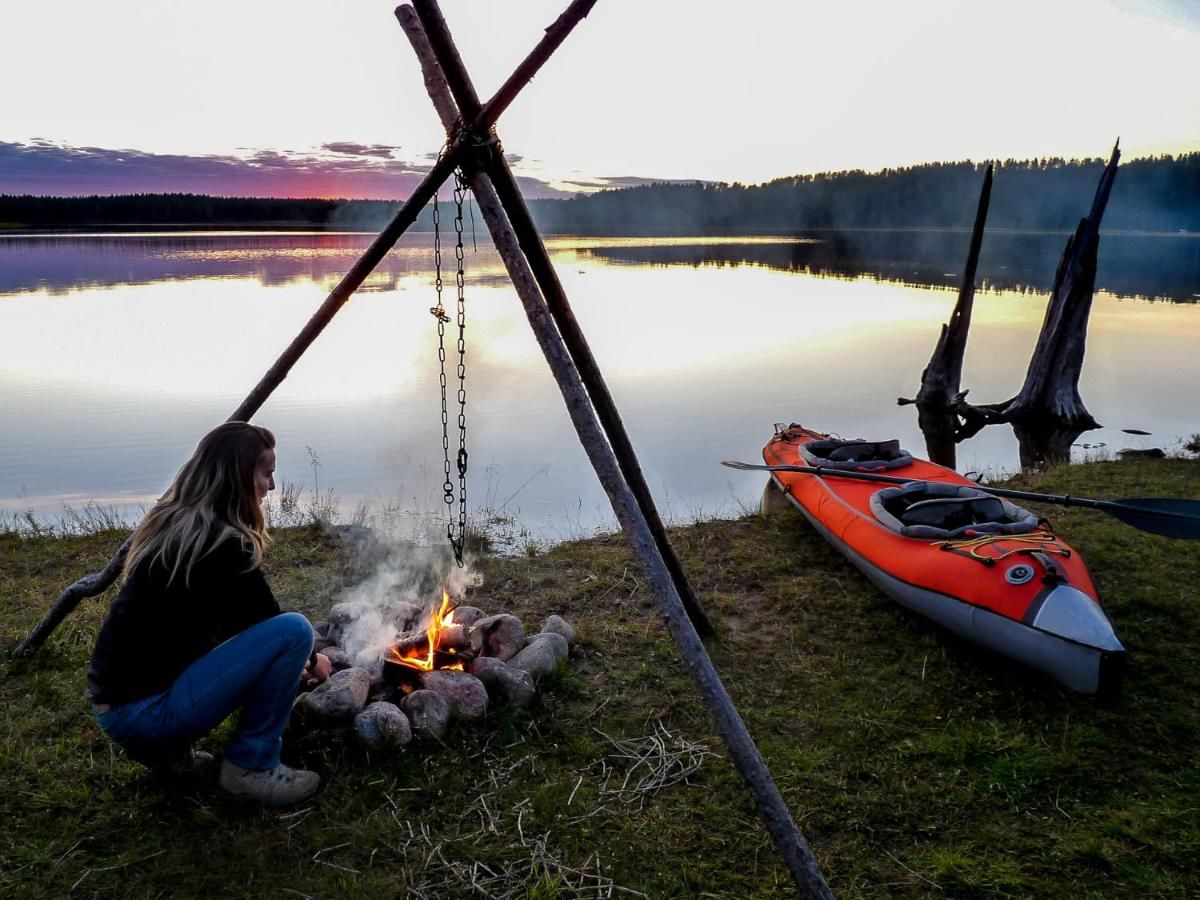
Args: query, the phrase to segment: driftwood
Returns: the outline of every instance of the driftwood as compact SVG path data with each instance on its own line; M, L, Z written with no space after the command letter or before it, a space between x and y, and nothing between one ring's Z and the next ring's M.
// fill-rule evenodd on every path
M329 295L297 336L233 413L229 420L248 421L286 377L295 363L414 221L439 188L468 157L478 151L472 139L473 134L486 132L594 4L596 0L576 0L547 30L544 36L496 93L458 134L394 217ZM59 596L36 626L14 649L13 656L30 654L39 647L84 598L98 595L112 585L121 574L129 544L128 538L101 572L87 575L68 586Z
M514 213L503 205L488 173L467 171L476 200L565 401L571 420L652 588L668 628L727 747L799 889L805 897L833 897L818 866L719 677L686 610L658 543L605 435L576 364L558 327L508 216ZM438 8L432 0L415 0L416 18L401 7L396 14L422 64L425 80L439 112L447 120L453 103L466 115L478 100Z

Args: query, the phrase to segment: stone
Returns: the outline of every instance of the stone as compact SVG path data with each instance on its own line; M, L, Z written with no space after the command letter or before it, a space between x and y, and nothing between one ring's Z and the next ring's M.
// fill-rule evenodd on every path
M360 601L349 601L336 604L331 608L329 619L330 625L335 628L343 627L355 621L370 608L368 603Z
M545 621L542 626L542 633L553 633L558 634L565 638L569 646L575 644L577 637L576 629L558 615L551 615Z
M305 712L326 724L340 723L353 717L364 708L370 691L371 675L365 669L349 668L334 673L331 677L305 695Z
M329 648L337 645L331 638L318 635L315 635L313 648L315 652L323 652Z
M416 736L425 739L442 740L449 726L450 716L450 706L446 699L440 694L433 691L421 689L407 695L401 703L401 708L410 719L413 731Z
M470 631L470 643L478 655L495 657L507 661L517 654L525 644L525 634L523 625L519 619L509 614L500 614L480 619Z
M319 651L329 659L332 668L335 672L348 669L352 667L352 661L347 652L336 645L330 645Z
M426 614L425 610L417 604L407 600L390 600L387 605L385 618L394 625L398 633L403 633L417 628Z
M390 686L385 679L382 666L375 668L368 668L370 675L370 684L368 698L368 703L381 698Z
M370 605L361 601L348 601L336 604L331 608L329 617L330 627L326 636L336 643L340 644L354 623L371 609Z
M330 636L331 624L325 620L312 624L314 635L314 651L319 652L336 643Z
M412 726L406 715L395 704L388 702L373 702L353 718L353 728L358 741L368 749L377 750L399 748L411 742L413 737Z
M536 682L553 673L558 667L559 663L567 659L569 652L569 647L565 638L558 633L544 632L533 636L521 651L509 661L510 667L528 672Z
M488 703L488 693L482 682L473 675L464 671L450 670L435 670L421 674L421 683L423 688L441 695L449 705L451 717L456 720L473 721L481 718L486 714Z
M473 626L486 616L483 610L472 606L460 606L453 609L452 621L457 624L467 627Z
M532 676L526 671L514 668L495 657L478 657L472 664L472 673L484 684L490 698L499 704L525 708L533 699L536 691Z

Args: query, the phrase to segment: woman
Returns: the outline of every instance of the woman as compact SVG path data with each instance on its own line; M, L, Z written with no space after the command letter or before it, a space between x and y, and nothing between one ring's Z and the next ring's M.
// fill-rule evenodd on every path
M210 731L239 707L241 718L221 766L220 786L229 793L279 806L301 801L317 791L319 775L280 764L281 737L302 677L313 683L329 676L329 660L312 652L314 636L309 622L299 613L282 613L260 569L267 537L261 503L274 485L275 439L270 430L243 422L226 422L205 435L168 490L135 530L125 563L126 578L101 628L88 673L88 692L101 728L136 761L178 774L199 771L213 756L193 751L190 742Z

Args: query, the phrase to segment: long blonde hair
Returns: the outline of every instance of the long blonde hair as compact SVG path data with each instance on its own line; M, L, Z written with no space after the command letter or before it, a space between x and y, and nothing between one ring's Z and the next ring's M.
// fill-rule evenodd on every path
M252 569L260 566L267 537L265 520L255 485L256 467L264 452L275 447L275 437L267 428L232 420L219 426L202 438L193 454L179 471L168 490L145 516L134 533L125 564L125 573L132 573L142 560L159 561L170 571L168 581L173 581L182 568L185 585L196 563L229 537L240 536L253 553Z

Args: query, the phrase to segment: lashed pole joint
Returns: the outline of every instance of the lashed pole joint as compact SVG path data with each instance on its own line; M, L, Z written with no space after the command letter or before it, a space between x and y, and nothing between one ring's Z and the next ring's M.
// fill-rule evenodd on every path
M476 174L471 180L478 204L562 394L574 426L651 585L673 639L721 735L802 895L808 898L833 897L812 854L713 665L689 617L640 506L623 477L612 447L607 443L574 360L541 291L545 287L534 278L531 263L505 214L513 211L502 205L488 173ZM466 98L474 94L437 7L431 0L417 0L418 13L405 5L395 11L420 60L427 88L444 123L449 129L458 118L442 74L449 65ZM438 32L441 52L431 47L427 32Z
M463 135L487 134L494 123L594 4L596 0L576 0L546 31L543 37L496 93L461 130L462 134L453 141L390 222L372 243L229 418L236 421L249 421L289 373L293 366L414 221L439 188L468 156L473 146ZM99 595L114 583L121 573L130 542L128 537L101 571L84 576L65 588L39 622L13 650L14 657L34 653L83 599Z

